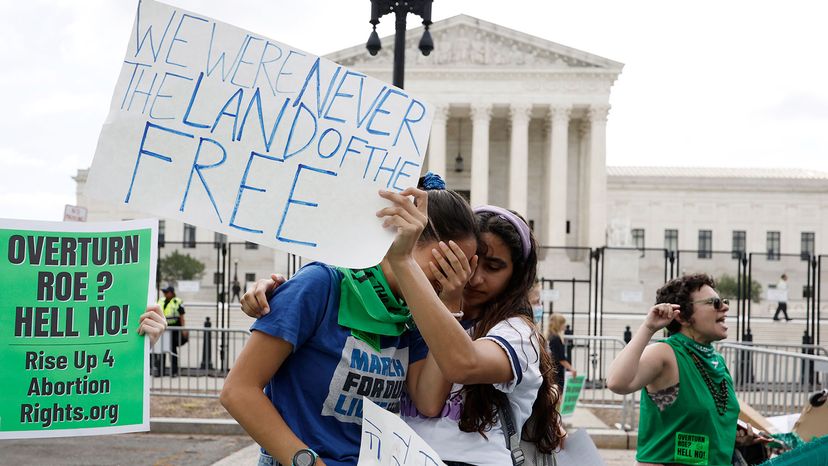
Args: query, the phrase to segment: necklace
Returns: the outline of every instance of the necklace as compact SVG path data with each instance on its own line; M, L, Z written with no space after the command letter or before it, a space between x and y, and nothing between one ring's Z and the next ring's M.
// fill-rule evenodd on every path
M727 388L726 380L723 378L717 387L708 374L698 356L692 352L688 352L693 360L705 383L714 401L717 411L720 416L724 415L727 410L727 404L729 395Z

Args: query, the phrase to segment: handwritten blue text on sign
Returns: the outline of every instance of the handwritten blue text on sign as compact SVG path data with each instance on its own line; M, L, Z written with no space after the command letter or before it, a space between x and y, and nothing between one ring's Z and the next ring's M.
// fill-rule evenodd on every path
M385 204L375 193L381 188L399 190L417 183L432 120L431 107L399 89L332 62L269 39L211 19L150 0L140 1L129 44L89 176L88 191L91 195L127 205L132 209L169 217L338 265L358 267L376 264L392 240L373 213Z

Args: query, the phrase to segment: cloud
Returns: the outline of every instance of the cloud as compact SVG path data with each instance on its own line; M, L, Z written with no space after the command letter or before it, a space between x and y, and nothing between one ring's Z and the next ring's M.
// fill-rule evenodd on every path
M9 172L6 170L25 169L39 169L46 168L46 164L44 160L38 158L30 157L20 153L13 149L0 147L0 171L5 172Z
M23 117L30 118L67 113L90 112L95 112L101 110L101 103L107 101L108 95L102 92L98 93L82 93L56 92L38 98L24 105L21 111Z
M789 94L785 97L777 104L769 108L769 112L772 117L785 120L816 119L828 119L828 98L814 94L804 93L796 93L794 94Z
M44 220L58 221L62 220L64 207L67 204L74 204L75 200L73 196L62 193L52 192L12 191L0 193L0 212L2 212L2 217L10 218Z

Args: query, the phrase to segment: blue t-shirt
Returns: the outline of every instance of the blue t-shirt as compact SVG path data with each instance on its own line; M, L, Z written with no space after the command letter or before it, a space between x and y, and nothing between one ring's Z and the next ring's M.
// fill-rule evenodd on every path
M341 274L335 269L322 263L311 263L302 268L295 276L277 289L269 302L271 312L254 322L251 329L285 340L293 345L293 351L265 388L265 392L293 432L330 466L356 465L358 459L361 437L362 397L366 396L374 402L392 412L400 411L400 395L404 387L409 364L425 358L428 349L417 331L408 332L398 337L381 337L379 352L351 335L351 329L338 325Z

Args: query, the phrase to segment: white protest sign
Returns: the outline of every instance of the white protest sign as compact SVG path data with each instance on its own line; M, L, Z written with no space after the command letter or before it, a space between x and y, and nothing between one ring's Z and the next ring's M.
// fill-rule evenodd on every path
M65 221L86 222L87 218L88 211L85 207L66 204L65 207L63 220Z
M417 184L434 114L431 106L390 85L293 47L212 19L151 0L140 1L126 54L89 175L87 193L97 198L123 204L131 209L171 218L346 268L377 265L393 240L393 234L383 229L374 212L389 204L377 195L379 189L398 191ZM272 30L279 31L279 22L292 18L276 18Z
M363 397L363 408L362 437L358 466L404 466L408 465L427 466L445 466L433 449L427 444L398 416L380 407L365 396Z
M556 461L558 466L604 466L605 464L597 448L585 429L582 428L577 430L568 432L564 446L561 450L556 453Z

